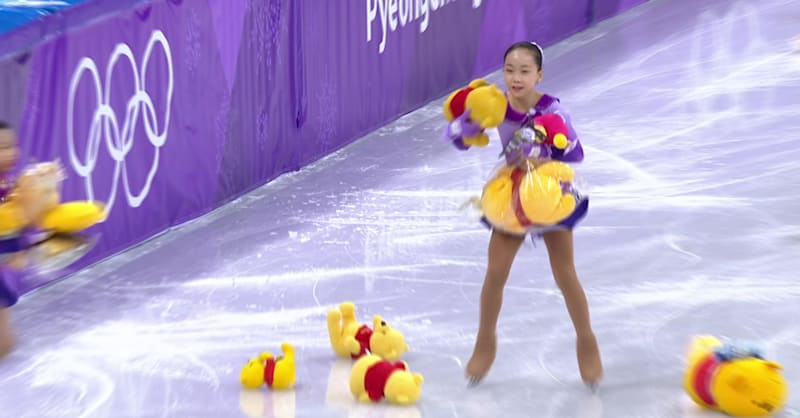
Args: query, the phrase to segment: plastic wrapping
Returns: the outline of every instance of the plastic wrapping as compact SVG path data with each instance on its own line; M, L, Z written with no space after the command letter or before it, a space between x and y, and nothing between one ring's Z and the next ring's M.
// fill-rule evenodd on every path
M558 224L571 216L584 196L574 186L575 175L574 171L568 164L558 161L548 160L527 159L517 165L503 164L494 174L484 187L480 202L480 209L487 222L495 228L511 234L520 235Z
M14 187L0 206L0 266L3 270L3 275L0 279L0 291L7 302L14 300L13 295L23 277L34 275L38 277L53 274L77 261L92 249L97 241L97 237L78 233L103 220L106 215L102 204L81 201L61 203L61 186L65 176L59 161L31 164L21 173Z
M568 139L569 129L563 117L557 114L545 114L531 119L528 123L516 130L510 139L504 146L499 156L505 156L508 162L520 161L526 157L531 157L543 159L552 157L559 154L563 155L574 143Z
M29 258L28 273L36 276L40 278L56 275L62 270L70 266L87 254L88 252L94 248L99 238L99 234L87 235L89 234L77 234L73 235L55 235L29 249Z
M22 212L29 225L22 225L26 227L34 227L47 231L64 234L70 234L82 231L96 224L104 221L107 215L104 204L99 202L83 201L61 202L61 185L65 178L62 165L57 161L34 164L27 168L18 179L16 188L10 195L5 205L9 205Z
M60 186L65 177L61 165L57 162L31 164L22 172L16 182L16 186L9 193L6 200L0 206L0 236L14 235L28 226L32 219L37 219L44 214L58 206L60 199Z
M91 235L77 234L71 235L26 233L12 239L17 242L15 252L0 252L0 308L4 308L15 304L20 294L24 282L31 280L40 281L44 279L52 279L64 269L68 267L87 254L97 243L98 235Z

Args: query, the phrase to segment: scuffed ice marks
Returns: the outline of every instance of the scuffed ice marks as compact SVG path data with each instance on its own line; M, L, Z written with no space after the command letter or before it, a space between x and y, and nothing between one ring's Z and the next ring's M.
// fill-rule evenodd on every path
M564 96L575 96L566 103L582 116L576 123L587 151L587 164L591 169L593 204L634 210L672 208L696 211L705 208L746 208L760 203L755 194L741 193L742 188L756 189L763 180L790 175L793 168L776 160L778 153L794 151L794 142L784 121L796 111L794 104L781 98L780 91L800 95L800 67L792 64L793 58L785 46L765 40L758 5L739 1L724 9L706 8L691 23L691 29L662 42L646 45L635 51L632 58L614 64L600 76L592 78ZM603 106L586 107L584 101L594 103L614 102L619 106L611 113ZM643 113L634 108L652 104L653 112ZM773 127L782 123L782 133ZM788 90L774 87L787 86Z
M791 300L800 296L800 290L792 280L751 276L708 277L708 275L694 274L688 280L669 282L658 280L643 280L635 285L616 288L609 287L603 290L593 292L596 299L603 300L604 312L610 309L627 310L633 307L645 307L655 304L666 304L676 301L682 301L686 309L705 306L730 300L735 300L739 303Z
M9 391L0 393L3 412L22 417L62 416L80 417L112 416L122 410L137 416L162 416L165 411L174 411L175 404L187 402L192 393L215 393L238 381L238 373L244 361L266 349L273 340L287 339L304 349L327 346L327 337L324 333L323 309L281 309L280 314L263 305L259 310L218 311L210 309L214 304L197 303L201 294L191 291L182 296L151 300L146 307L146 313L169 309L177 311L163 322L131 319L110 320L90 329L78 332L58 342L44 337L37 339L40 346L48 347L17 366L17 370L6 372L1 384L28 388L33 393L40 392L41 403L20 405L14 402ZM228 404L223 399L206 399L212 403ZM178 307L172 306L176 299L182 302Z
M798 326L785 320L796 315L799 236L797 208L797 148L791 142L798 132L795 68L787 65L786 42L766 25L718 44L713 41L731 16L740 25L745 14L725 0L709 1L718 19L700 19L688 0L650 3L643 12L585 33L578 56L602 50L589 70L572 52L551 60L547 86L572 110L588 153L577 174L589 181L593 209L576 234L576 262L589 299L608 372L607 389L585 399L574 356L575 336L542 244L525 243L511 270L498 332L500 354L486 383L475 390L463 390L463 370L474 343L481 286L485 274L488 231L457 208L480 189L497 163L497 148L459 153L441 141L441 100L296 173L286 175L208 216L36 294L14 308L22 345L0 368L0 412L22 417L75 416L251 416L399 416L417 410L356 404L345 384L352 361L334 362L325 331L325 312L343 300L355 300L362 321L379 312L405 334L410 345L409 364L426 375L424 397L418 405L420 416L516 416L600 418L605 417L698 417L705 414L687 406L680 385L684 345L695 331L766 341L777 359L789 365L798 363ZM302 350L297 397L274 397L269 389L242 393L237 376L244 361L263 350L275 351L284 338ZM735 49L726 69L716 48L756 37L769 41L741 57ZM712 45L693 56L690 36L674 27L696 31ZM666 10L670 15L665 38L627 25L632 21L658 30ZM605 53L618 46L620 38L633 42L622 60ZM577 87L554 76L558 72L581 71ZM787 367L786 376L794 386L800 377L796 368ZM762 79L748 80L735 69L744 68ZM250 127L269 125L253 116ZM750 98L761 104L747 112ZM767 0L761 8L773 7L779 1ZM499 72L489 79L503 82Z
M686 68L686 83L673 93L683 97L702 118L713 118L721 112L728 119L746 116L754 109L764 110L776 107L777 91L768 87L800 80L800 69L786 65L788 57L784 49L770 44L763 39L761 23L758 16L758 5L747 2L735 2L727 13L722 15L712 10L704 10L694 30L688 33L689 64Z
M116 388L114 380L104 373L96 371L85 359L77 358L66 354L56 355L49 353L43 353L28 367L18 371L2 381L4 388L25 387L27 399L37 399L35 403L22 403L15 400L10 390L0 391L0 402L3 406L3 415L25 418L56 416L86 417L95 416L112 397Z

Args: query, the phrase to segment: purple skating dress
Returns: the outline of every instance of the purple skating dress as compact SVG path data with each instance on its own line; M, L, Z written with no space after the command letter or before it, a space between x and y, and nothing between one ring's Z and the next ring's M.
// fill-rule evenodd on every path
M567 163L578 163L584 160L584 152L577 134L572 124L570 115L560 103L558 98L545 94L540 99L531 111L526 114L518 112L508 105L505 120L498 128L499 135L501 139L503 150L510 143L519 129L530 125L531 120L542 115L556 113L564 119L568 129L568 147L563 150L543 144L527 143L517 149L506 154L506 162L510 165L526 156L561 161ZM532 235L538 237L549 231L566 229L571 231L588 213L589 197L572 190L575 195L578 204L572 214L557 224L538 228L533 231ZM463 144L463 138L453 138L453 143L458 149L465 150L469 148ZM491 230L493 228L485 217L480 221Z

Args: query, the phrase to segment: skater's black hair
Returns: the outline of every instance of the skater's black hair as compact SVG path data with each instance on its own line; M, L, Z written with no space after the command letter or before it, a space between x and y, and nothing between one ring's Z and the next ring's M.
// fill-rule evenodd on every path
M0 130L11 129L12 127L9 123L2 120L0 120Z
M543 58L543 51L541 47L536 43L531 41L522 41L513 44L507 49L504 55L504 61L511 52L518 49L522 49L526 50L531 53L533 57L535 62L540 70L542 70Z

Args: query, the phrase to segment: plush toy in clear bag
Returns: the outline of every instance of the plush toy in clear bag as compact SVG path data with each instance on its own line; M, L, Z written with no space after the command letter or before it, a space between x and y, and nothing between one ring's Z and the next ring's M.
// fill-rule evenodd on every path
M502 165L484 187L480 202L480 209L486 219L493 227L511 234L524 234L539 228L555 225L569 217L575 210L581 195L573 184L575 177L574 170L567 164L559 161L527 159L517 165Z
M90 227L105 220L106 214L103 203L83 201L61 202L61 185L65 177L61 164L57 161L32 164L21 173L14 188L0 205L0 256L5 260L13 256L26 259L24 264L29 273L40 274L49 274L69 265L87 253L97 241L96 237L77 234Z
M448 96L443 105L443 114L449 123L445 132L445 138L449 141L457 141L463 150L471 146L486 147L489 143L489 138L484 129L497 128L504 120L508 104L507 99L502 91L497 86L482 79L475 79L466 87L456 90Z

